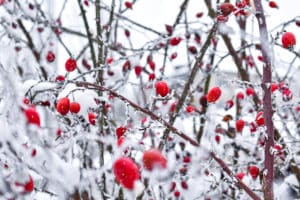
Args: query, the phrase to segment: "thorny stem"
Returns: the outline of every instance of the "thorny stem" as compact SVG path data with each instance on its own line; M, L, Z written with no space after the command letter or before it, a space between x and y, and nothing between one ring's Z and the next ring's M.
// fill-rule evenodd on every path
M272 64L271 51L270 43L268 41L268 35L266 21L262 5L260 0L253 0L256 8L256 17L259 25L259 29L261 46L261 51L264 59L265 65L263 69L263 75L262 88L264 92L263 103L263 114L265 122L267 138L265 138L265 150L264 169L267 173L263 175L263 188L264 198L268 200L273 200L274 198L273 186L274 178L274 154L270 152L274 145L274 127L272 117L273 115L271 94L270 85L272 82L272 72L271 68Z
M182 107L188 94L190 87L194 80L199 69L199 63L201 63L205 54L211 43L211 40L215 33L217 29L217 23L215 23L211 29L204 44L200 51L200 54L196 59L193 67L186 83L185 84L183 91L179 100L176 106L176 108L174 112L170 118L169 123L169 124L173 125L178 115L178 114ZM163 132L163 137L159 145L159 149L162 150L166 142L170 132L170 129L165 129L164 134Z
M74 82L77 86L82 87L84 87L88 89L99 90L108 92L115 97L128 104L137 110L149 116L154 120L159 122L165 126L175 134L177 135L186 141L187 141L192 145L199 148L200 144L198 142L191 138L187 135L176 128L165 120L149 110L141 107L137 104L116 92L112 90L96 84L86 82L78 81ZM251 189L236 177L236 176L230 169L223 160L218 157L215 153L211 151L210 155L224 170L229 176L235 180L235 184L239 187L243 189L249 196L256 200L260 199Z

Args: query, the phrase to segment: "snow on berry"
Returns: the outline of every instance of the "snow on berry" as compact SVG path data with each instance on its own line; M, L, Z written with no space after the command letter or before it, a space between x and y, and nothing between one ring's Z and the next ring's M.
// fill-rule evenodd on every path
M255 121L258 126L263 126L264 124L264 122L263 111L259 111L256 116Z
M180 37L174 37L169 40L169 44L172 46L176 46L181 42L182 38Z
M17 181L16 180L15 184L17 187L21 187L22 189L22 193L29 193L33 191L34 189L34 183L33 179L29 174L29 180L25 181L27 182L21 183Z
M220 5L220 9L223 16L227 16L234 10L234 6L230 3L223 3Z
M127 128L123 126L119 126L116 130L116 134L118 139L124 135L127 130Z
M125 157L121 157L114 162L113 167L113 171L117 182L127 189L132 190L134 189L134 184L140 177L140 175L138 167L134 161L130 158Z
M150 171L154 169L156 167L162 168L166 168L167 162L166 158L165 158L159 150L155 149L151 149L146 151L145 151L142 158L143 162L144 168Z
M90 112L89 114L88 112L88 119L90 123L90 124L95 125L96 125L96 115L95 114Z

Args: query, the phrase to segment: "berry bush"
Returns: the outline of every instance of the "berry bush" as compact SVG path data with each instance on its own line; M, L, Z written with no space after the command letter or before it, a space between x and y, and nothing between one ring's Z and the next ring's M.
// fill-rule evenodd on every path
M159 0L0 0L0 169L0 199L119 199L267 199L300 199L300 131L299 76L300 53L298 43L300 32L300 18L292 0L237 0L233 1Z

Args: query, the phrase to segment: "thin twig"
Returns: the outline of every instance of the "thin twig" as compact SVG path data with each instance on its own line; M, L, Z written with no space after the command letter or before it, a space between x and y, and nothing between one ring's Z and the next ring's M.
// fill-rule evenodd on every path
M217 23L215 23L211 29L204 44L200 51L200 55L196 57L196 60L192 69L189 77L186 83L185 84L183 91L179 100L176 106L176 108L172 116L170 117L169 124L173 125L177 117L179 112L184 104L186 98L190 89L190 87L194 80L199 69L199 63L201 63L205 54L211 43L211 40L215 33L217 29ZM159 145L159 149L163 149L164 145L166 142L169 135L170 130L168 129L166 129L163 134L163 136L162 140Z

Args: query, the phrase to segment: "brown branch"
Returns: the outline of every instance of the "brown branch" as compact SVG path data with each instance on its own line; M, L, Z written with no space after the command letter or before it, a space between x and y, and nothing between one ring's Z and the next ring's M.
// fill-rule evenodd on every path
M259 25L259 29L261 46L261 51L264 59L265 65L263 69L263 75L262 88L264 92L263 103L263 115L265 120L266 132L267 136L265 146L264 172L263 179L263 188L264 198L270 200L274 199L273 185L274 179L274 154L270 152L274 145L274 127L272 117L273 116L272 103L270 85L272 82L272 75L271 64L272 60L270 55L271 49L268 39L267 25L262 5L260 0L253 0L256 8L256 17Z
M89 44L90 51L91 55L94 69L96 66L96 57L94 48L92 39L93 37L90 31L89 25L87 20L86 13L86 12L83 7L82 2L81 0L78 0L78 4L80 8L81 13L85 28L87 35L87 37ZM97 22L97 19L96 20Z

